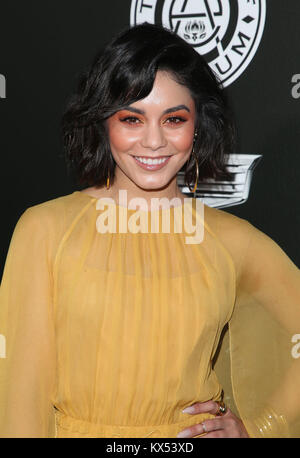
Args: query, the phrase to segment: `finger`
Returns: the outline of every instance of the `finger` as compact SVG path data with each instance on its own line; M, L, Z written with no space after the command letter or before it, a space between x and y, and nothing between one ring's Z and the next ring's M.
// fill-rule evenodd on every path
M230 414L232 415L226 418L224 414L222 417L216 417L216 419L206 420L203 423L207 433L205 436L210 437L227 437L234 438L249 437L249 436L242 422L233 415L235 414ZM212 434L219 432L221 434ZM215 423L215 427L213 426Z
M205 434L198 438L223 438L227 437L225 431L223 430L216 430L218 431L213 431Z
M194 425L181 431L177 436L177 438L185 438L198 436L200 434L207 433L213 431L220 430L218 429L223 429L223 423L221 418L217 418L215 419L209 420L205 420L205 421L199 424Z
M222 417L217 417L215 418L206 420L201 423L205 432L209 432L214 431L225 428L224 419L223 421Z
M178 433L177 438L191 438L198 435L203 433L204 431L203 426L202 424L199 424L191 426L190 427L183 430Z
M209 401L203 402L197 402L190 406L189 406L182 411L184 413L193 414L206 413L210 413L214 415L219 412L219 406L217 402L210 400Z

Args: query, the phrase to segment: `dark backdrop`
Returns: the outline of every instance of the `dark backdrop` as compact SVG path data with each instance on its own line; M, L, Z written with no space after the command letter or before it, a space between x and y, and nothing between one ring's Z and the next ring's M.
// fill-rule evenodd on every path
M130 24L130 0L89 0L78 2L67 0L46 2L29 0L2 4L0 8L1 23L0 32L0 72L6 78L6 98L0 98L1 208L1 270L4 264L13 229L22 212L30 206L73 192L76 188L74 181L67 175L60 137L60 119L66 102L77 81L77 77L99 49L117 32ZM296 264L300 267L300 218L298 209L300 166L300 122L299 118L300 90L296 84L300 77L300 43L299 36L300 2L296 0L267 0L267 11L265 28L259 48L244 73L227 88L236 117L238 132L237 153L252 154L262 154L263 158L255 169L249 197L246 203L225 210L246 219L273 238L285 251Z

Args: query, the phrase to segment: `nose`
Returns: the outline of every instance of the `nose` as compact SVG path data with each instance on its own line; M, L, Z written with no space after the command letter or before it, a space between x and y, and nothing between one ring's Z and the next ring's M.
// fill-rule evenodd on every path
M154 151L164 147L167 145L167 141L164 135L163 129L160 126L152 124L153 125L148 125L143 132L143 136L141 141L141 145L145 148L146 148L150 149Z

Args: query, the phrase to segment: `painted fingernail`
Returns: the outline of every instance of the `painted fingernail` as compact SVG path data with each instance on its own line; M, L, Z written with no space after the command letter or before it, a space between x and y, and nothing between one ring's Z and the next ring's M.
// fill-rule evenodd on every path
M188 406L190 407L187 407L183 410L181 411L184 413L193 413L194 411L194 407L192 406Z
M177 436L177 438L185 438L189 437L189 430L183 430L185 431L181 431Z

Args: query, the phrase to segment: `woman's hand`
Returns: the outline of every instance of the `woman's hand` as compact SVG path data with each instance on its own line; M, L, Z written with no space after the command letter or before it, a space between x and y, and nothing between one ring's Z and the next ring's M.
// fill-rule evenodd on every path
M216 418L204 420L202 423L191 426L178 433L177 438L191 438L203 433L205 434L198 438L249 438L249 436L242 421L227 408L227 412L220 416L216 416ZM213 401L209 401L205 402L197 402L182 411L190 414L209 413L216 415L219 411L219 406L217 402Z

